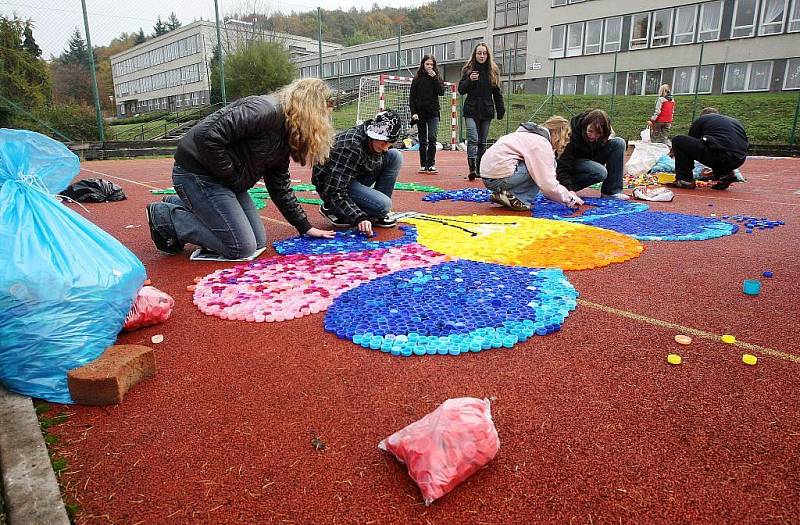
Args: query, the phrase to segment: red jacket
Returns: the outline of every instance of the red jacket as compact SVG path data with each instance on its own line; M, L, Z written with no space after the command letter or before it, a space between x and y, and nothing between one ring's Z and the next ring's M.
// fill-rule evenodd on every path
M670 94L665 97L659 97L656 103L655 111L650 120L654 122L667 123L673 123L673 115L675 106L675 102Z

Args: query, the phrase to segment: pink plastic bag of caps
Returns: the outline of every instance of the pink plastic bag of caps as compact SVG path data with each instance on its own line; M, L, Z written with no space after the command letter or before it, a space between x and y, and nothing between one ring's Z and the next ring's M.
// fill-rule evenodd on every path
M174 305L174 301L172 297L152 286L143 286L139 291L132 307L126 318L123 329L127 331L133 331L143 327L162 323L169 318Z
M493 459L497 452L500 444L497 431L491 417L489 399L466 398L448 399L434 411L381 441L378 446L382 450L390 452L401 462L407 465L408 473L421 490L426 506L446 494Z

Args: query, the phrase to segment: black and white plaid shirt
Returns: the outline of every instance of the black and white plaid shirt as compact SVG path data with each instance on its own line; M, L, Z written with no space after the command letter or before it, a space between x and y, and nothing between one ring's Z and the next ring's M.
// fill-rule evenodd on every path
M335 136L329 159L324 165L314 165L312 173L312 182L328 208L341 219L354 225L368 218L366 213L358 207L348 194L348 189L351 182L380 169L383 161L383 155L379 153L374 153L370 150L369 141L363 125L343 131Z

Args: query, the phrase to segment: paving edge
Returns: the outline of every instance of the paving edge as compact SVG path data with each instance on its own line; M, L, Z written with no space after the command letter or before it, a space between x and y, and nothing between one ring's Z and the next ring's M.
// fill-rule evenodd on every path
M69 519L61 497L60 490L54 473L32 401L29 397L11 393L0 384L0 473L2 477L3 495L8 525L36 524L49 525L69 525Z

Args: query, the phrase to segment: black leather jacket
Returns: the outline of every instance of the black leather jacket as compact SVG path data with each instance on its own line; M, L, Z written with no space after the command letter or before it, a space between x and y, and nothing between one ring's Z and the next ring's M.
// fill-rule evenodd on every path
M291 189L291 182L288 170L290 155L286 134L283 109L273 96L248 96L236 101L210 115L197 124L179 141L174 161L189 172L212 179L238 193L252 188L258 180L263 178L269 195L285 218L302 234L312 227Z
M479 73L479 79L474 81L469 78L469 72L464 73L458 85L458 92L466 97L463 107L462 116L479 120L488 120L496 117L502 120L505 114L504 102L500 87L492 85L489 76L487 64L476 64L476 69Z

